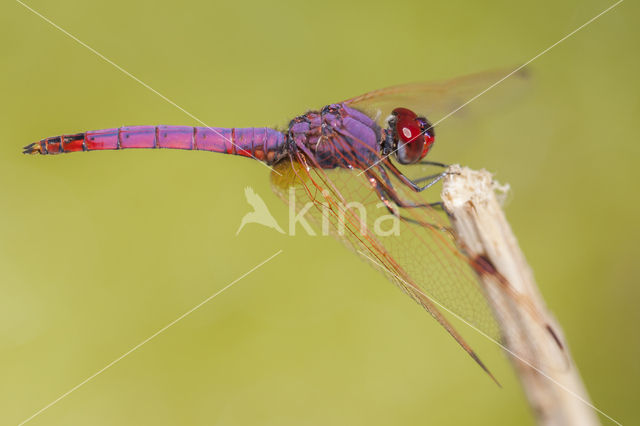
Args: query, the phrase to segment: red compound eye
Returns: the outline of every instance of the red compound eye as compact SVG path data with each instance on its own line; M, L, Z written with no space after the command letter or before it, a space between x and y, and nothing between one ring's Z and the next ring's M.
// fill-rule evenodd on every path
M412 164L418 162L426 155L434 140L432 129L426 120L418 117L413 111L405 108L396 108L392 112L396 119L395 124L395 133L397 137L396 157L401 164Z

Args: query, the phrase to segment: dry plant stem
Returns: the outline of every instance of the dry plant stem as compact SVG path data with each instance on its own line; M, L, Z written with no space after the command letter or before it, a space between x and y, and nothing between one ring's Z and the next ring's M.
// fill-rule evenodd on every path
M486 171L476 171L456 165L449 167L450 174L444 180L442 196L445 207L451 214L453 227L456 231L459 245L474 261L477 274L486 296L499 324L505 350L520 380L537 421L541 425L578 425L585 426L599 424L596 414L588 404L589 398L570 354L560 327L547 309L537 287L532 273L505 217L498 199L500 192L505 193L508 188L499 186Z

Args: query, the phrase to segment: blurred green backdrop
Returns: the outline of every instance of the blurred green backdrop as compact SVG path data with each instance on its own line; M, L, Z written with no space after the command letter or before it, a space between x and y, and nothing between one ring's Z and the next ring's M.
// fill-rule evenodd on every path
M468 330L463 330L505 386L499 390L424 311L331 238L289 237L255 225L234 236L240 219L248 210L243 189L250 185L263 197L282 224L288 211L270 191L267 169L252 161L203 153L172 151L127 151L47 157L22 157L20 147L46 136L124 125L199 124L18 4L9 0L0 5L2 44L0 179L0 424L17 424L279 249L284 253L34 419L30 424L154 425L324 425L529 424L532 420L518 383L500 349ZM30 0L29 5L212 126L275 125L314 107L396 83L446 78L526 61L610 5L603 0L516 3L507 1L287 2L122 1ZM637 116L640 112L637 4L627 1L533 63L530 93L503 109L482 116L482 104L466 122L466 144L440 140L432 158L489 169L514 188L506 211L549 305L563 327L594 404L622 423L637 423L637 384L640 377L638 326L639 229Z

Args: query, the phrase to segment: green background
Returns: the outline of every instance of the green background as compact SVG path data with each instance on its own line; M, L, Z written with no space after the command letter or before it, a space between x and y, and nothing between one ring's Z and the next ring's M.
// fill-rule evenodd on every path
M278 250L282 254L34 419L32 425L190 424L195 425L323 425L530 424L532 420L519 385L500 349L469 330L462 330L505 386L499 390L429 316L364 263L329 237L289 236L252 224L235 236L240 219L249 209L243 194L247 185L260 194L282 225L288 210L270 191L267 168L246 159L182 151L126 151L46 157L22 156L19 148L42 137L124 125L198 123L13 1L0 5L1 60L0 153L0 424L17 424ZM245 2L59 1L30 0L29 5L208 124L216 126L279 125L308 109L396 83L439 79L523 63L613 3L604 1L370 2ZM506 213L532 266L546 301L562 325L594 404L622 423L637 423L640 341L638 337L639 229L637 116L640 112L637 5L629 0L532 63L531 89L501 108L482 108L482 98L460 124L465 140L439 140L432 159L487 168L513 187Z

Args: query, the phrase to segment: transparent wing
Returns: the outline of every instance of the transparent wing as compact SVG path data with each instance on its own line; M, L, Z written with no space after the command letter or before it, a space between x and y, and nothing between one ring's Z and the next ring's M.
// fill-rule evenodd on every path
M500 82L506 76L513 72L515 68L487 71L438 82L424 82L399 85L372 91L345 101L347 105L357 108L376 118L378 124L382 126L384 121L395 107L403 107L408 108L436 123L475 97L478 97L451 116L453 119L464 115L469 111L481 105L484 111L492 105L498 104L522 91L528 78L528 70L522 69Z
M454 338L487 373L491 374L460 335L451 325L441 311L450 311L499 340L499 330L467 259L457 248L445 214L428 207L406 209L400 213L422 224L409 223L390 213L373 189L366 175L358 175L358 170L338 169L325 170L312 167L304 156L297 156L278 164L271 176L273 190L287 203L294 203L297 210L303 209L311 201L312 205L305 217L310 216L319 229L332 234L362 258L370 263L403 291L427 310ZM404 190L397 179L392 179L392 185L398 185L398 193L408 201L422 204L426 201L421 195Z
M505 320L519 320L510 312L494 312L488 305L483 291L478 282L475 271L479 268L456 244L456 236L450 227L447 215L431 207L398 208L392 215L372 187L371 180L378 178L377 174L361 174L359 169L320 169L312 166L307 158L299 154L277 164L271 176L272 188L286 203L293 203L297 212L311 205L305 214L321 231L332 235L370 264L431 314L475 361L496 381L492 374L446 318L452 315L463 320L497 342L503 342L495 317ZM403 186L398 179L389 174L389 185L395 189L398 197L404 202L418 205L437 201L438 188L417 193ZM567 368L567 363L547 362L551 358L542 347L530 346L526 353L509 352L535 368L563 370ZM537 312L522 300L521 311L539 320ZM547 326L541 319L538 332L546 333ZM503 291L512 292L508 283L502 282ZM520 299L516 293L512 293L514 301Z

